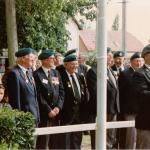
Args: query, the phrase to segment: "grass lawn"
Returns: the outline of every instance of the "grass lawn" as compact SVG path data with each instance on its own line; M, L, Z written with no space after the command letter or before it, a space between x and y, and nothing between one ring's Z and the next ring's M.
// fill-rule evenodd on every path
M91 146L90 137L89 135L83 135L82 143L81 150L91 150Z

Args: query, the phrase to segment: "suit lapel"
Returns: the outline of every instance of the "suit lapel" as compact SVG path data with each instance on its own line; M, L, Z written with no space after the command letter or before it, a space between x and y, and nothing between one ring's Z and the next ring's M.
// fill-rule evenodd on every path
M150 80L150 71L144 64L143 68L145 72L145 73L149 80Z
M114 84L109 75L108 70L107 71L108 81L110 84L112 86L116 88L115 84ZM113 75L113 70L112 72L110 68L110 70L111 72L114 77L114 78L117 86L117 82L114 74Z
M108 82L111 86L116 88L112 81L109 79L107 80Z
M48 83L48 79L43 69L41 67L38 72L40 80L43 82L45 80L47 80Z

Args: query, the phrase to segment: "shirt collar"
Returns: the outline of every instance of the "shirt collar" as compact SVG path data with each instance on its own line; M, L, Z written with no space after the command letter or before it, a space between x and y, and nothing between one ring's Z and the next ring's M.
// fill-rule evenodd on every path
M68 76L70 77L70 75L76 76L75 75L75 73L71 74L67 71L66 71Z
M52 70L45 67L43 65L42 68L46 75L48 76L48 71Z
M122 65L119 67L116 66L118 70L119 69L121 68L123 70L124 70L124 66Z
M20 67L24 74L26 74L26 71L28 71L28 69L19 64L17 65Z

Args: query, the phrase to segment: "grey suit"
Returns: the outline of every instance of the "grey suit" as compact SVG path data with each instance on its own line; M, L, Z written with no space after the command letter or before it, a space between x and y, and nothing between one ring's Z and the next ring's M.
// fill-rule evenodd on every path
M116 121L117 119L117 114L120 112L119 97L118 85L114 75L111 69L107 69L107 77L108 75L107 84L107 121ZM117 140L117 130L115 129L108 129L107 132L107 148L109 149L116 148Z

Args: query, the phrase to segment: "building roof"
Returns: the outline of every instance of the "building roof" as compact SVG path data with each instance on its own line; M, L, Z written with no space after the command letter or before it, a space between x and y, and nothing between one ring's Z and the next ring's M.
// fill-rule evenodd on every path
M95 45L96 41L95 43L96 31L94 30L88 29L86 30L80 30L80 31L79 35L81 40L87 49L85 50L87 51L91 51L95 50ZM121 31L108 31L108 47L112 47L110 48L114 51L121 50ZM127 32L127 39L126 44L127 42L126 48L128 52L130 52L141 51L144 46L143 43L134 36L131 33Z

